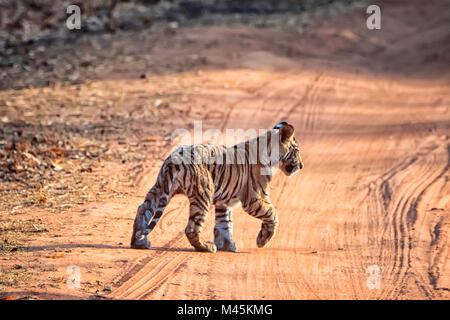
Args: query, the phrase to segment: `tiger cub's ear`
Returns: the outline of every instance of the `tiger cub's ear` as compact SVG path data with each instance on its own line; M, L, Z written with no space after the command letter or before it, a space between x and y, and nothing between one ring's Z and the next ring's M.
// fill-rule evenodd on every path
M281 122L276 125L275 125L273 129L279 129L285 125L289 123L286 122L284 121L282 122Z
M283 143L289 140L294 134L294 128L293 126L289 124L284 124L280 129L280 138Z

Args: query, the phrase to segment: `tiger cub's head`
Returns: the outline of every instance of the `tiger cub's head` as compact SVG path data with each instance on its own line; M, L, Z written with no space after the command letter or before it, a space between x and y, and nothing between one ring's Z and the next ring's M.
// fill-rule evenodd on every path
M300 150L295 138L295 132L294 127L286 122L281 122L274 127L274 129L279 130L280 152L280 160L279 165L284 174L291 176L299 170L303 168L303 163L300 154Z

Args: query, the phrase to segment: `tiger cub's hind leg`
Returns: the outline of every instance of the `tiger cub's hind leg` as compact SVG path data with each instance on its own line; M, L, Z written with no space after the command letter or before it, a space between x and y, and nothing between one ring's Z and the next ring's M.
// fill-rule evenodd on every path
M204 240L201 236L201 232L205 223L207 214L208 214L209 204L205 207L204 204L197 204L196 201L191 201L190 208L190 214L188 223L185 232L188 239L191 244L197 251L206 252L216 252L217 250L216 245L209 241Z
M217 250L222 251L227 251L236 252L237 250L236 246L232 238L233 228L232 213L233 207L222 204L216 204L215 209L215 217L214 238L214 242L217 246Z

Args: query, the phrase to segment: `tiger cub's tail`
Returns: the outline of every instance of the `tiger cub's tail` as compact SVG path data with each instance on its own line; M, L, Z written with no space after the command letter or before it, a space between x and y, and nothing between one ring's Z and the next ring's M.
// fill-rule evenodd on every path
M150 243L146 237L154 228L158 222L164 211L164 210L174 193L175 164L165 161L159 173L155 184L147 194L143 203L138 208L133 227L133 233L131 239L131 248L150 248Z

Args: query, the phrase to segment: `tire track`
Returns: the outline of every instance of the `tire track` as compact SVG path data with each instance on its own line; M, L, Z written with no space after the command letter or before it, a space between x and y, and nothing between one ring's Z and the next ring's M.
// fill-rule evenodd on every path
M133 270L126 275L122 285L114 291L113 297L119 299L141 299L155 291L163 284L182 268L184 264L191 259L194 252L183 252L176 249L165 249L146 258L140 265L139 271ZM180 232L174 239L164 245L164 248L173 248L180 244L184 237L184 233Z
M437 155L445 155L450 158L448 140L444 143L428 145L423 147L419 151L393 167L380 177L375 186L371 186L369 193L372 201L380 204L374 208L380 208L384 214L383 223L384 227L380 235L380 239L392 238L394 245L393 249L394 259L389 272L392 276L392 282L389 287L383 290L383 295L387 298L397 298L405 295L406 281L411 277L417 276L412 269L413 253L415 238L415 224L420 213L418 208L423 200L424 196L431 186L441 179L449 170L449 161L442 169L436 168L440 163L436 161ZM422 280L416 279L416 284L426 297L434 297L433 289ZM379 250L379 259L383 262L386 248L382 245ZM379 214L376 209L370 213L375 217Z
M449 258L447 254L449 248L448 243L450 227L450 223L448 220L448 210L445 216L441 216L438 221L433 228L433 235L432 240L430 244L430 248L437 253L431 258L430 265L428 272L428 276L430 284L434 290L442 290L450 293L450 288L448 287L439 286L439 281L445 270L441 274L441 271L446 262L445 260Z

